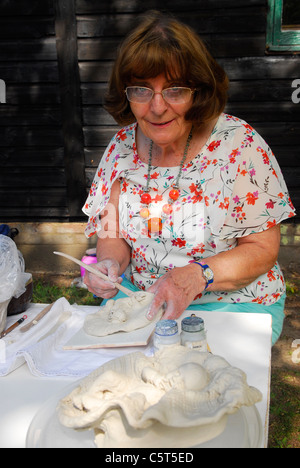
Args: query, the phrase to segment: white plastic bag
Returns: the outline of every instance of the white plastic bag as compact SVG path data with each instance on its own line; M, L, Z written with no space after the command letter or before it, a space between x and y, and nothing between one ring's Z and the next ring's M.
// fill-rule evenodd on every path
M14 297L18 298L25 292L26 288L27 275L24 272L24 261L22 255L18 250L14 241L8 237L0 234L0 304Z

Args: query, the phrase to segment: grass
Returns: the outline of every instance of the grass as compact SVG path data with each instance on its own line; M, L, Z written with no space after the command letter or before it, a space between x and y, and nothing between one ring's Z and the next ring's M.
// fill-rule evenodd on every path
M74 286L60 286L51 284L40 280L41 281L34 282L33 295L32 301L35 303L52 303L62 297L66 298L70 304L87 305L91 305L95 306L100 305L102 300L93 296L88 290Z
M300 295L300 275L298 274L292 274L286 281L286 286L287 296Z
M300 378L300 372L282 369L277 369L272 371L271 388L270 414L269 421L269 448L300 448L300 436L299 432L300 422L300 400L299 396Z
M300 376L300 372L287 369L276 368L272 369L270 411L269 422L269 433L268 448L300 448L300 438L299 434L300 420L299 412L300 404L299 398ZM78 288L74 286L58 286L43 280L34 281L33 298L32 302L41 303L51 303L57 300L61 297L65 297L70 304L87 305L91 305L96 306L101 304L101 299L95 297L87 290ZM287 292L288 296L292 296L299 295L300 287L299 274L287 281Z
M269 448L300 448L300 394L299 390L300 386L300 371L288 367L284 368L272 368L270 403L269 430ZM300 277L299 273L291 273L286 280L287 297L295 301L299 304L300 290ZM283 335L282 340L286 339ZM289 353L292 354L292 348Z

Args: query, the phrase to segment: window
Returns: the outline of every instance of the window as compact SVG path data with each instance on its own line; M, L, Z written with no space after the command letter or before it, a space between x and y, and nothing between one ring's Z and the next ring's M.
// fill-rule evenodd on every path
M268 24L267 31L267 51L290 52L300 52L300 0L269 0Z

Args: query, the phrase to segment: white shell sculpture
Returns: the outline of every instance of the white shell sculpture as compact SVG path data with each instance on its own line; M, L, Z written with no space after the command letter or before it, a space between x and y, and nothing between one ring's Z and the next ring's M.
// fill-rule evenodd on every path
M219 435L225 428L227 415L236 412L242 405L251 406L263 399L260 391L247 385L246 376L241 370L230 366L223 358L207 353L202 353L180 346L170 346L157 352L153 357L147 357L141 352L132 353L106 363L87 377L66 397L60 401L58 408L59 419L62 425L75 429L94 429L97 447L176 447L180 436L180 447L189 447L195 444L204 442Z
M145 327L151 323L146 317L146 314L155 295L141 290L131 297L122 298L115 300L108 300L105 306L101 307L97 313L89 315L86 317L84 325L84 330L86 334L100 337L110 335L117 332L124 331L128 332ZM154 318L158 320L161 315L160 314Z

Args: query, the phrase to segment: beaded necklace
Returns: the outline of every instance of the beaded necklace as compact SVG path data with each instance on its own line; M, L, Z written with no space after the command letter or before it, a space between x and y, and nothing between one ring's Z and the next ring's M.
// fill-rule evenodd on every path
M152 201L152 198L149 192L150 191L151 169L152 159L153 141L151 141L149 151L148 169L146 187L142 193L140 198L143 205L139 213L141 217L148 223L148 229L149 233L156 233L161 232L162 226L163 221L172 213L173 209L172 204L180 197L179 183L182 173L183 166L187 156L188 151L192 137L192 128L187 139L187 140L182 160L181 160L178 174L174 184L172 184L172 187L169 193L168 203L164 204L162 208L161 217L151 217L150 209L150 205Z

